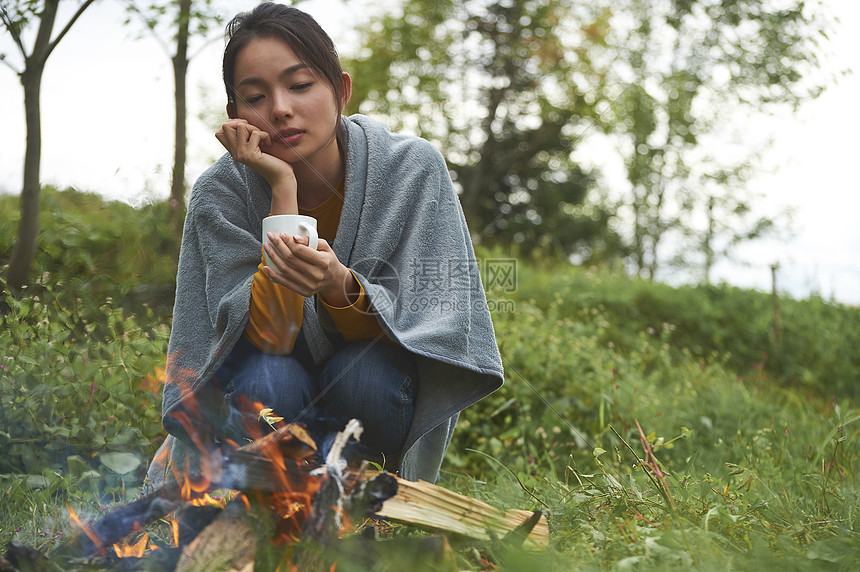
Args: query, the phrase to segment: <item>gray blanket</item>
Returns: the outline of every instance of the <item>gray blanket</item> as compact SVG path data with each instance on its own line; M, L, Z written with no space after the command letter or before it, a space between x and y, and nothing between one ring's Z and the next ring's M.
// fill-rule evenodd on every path
M459 411L497 389L503 382L502 365L467 226L442 155L430 144L418 138L391 134L383 124L359 115L342 119L346 164L345 197L340 221L332 247L339 260L354 272L366 290L385 334L416 355L419 377L415 415L399 466L403 478L435 481ZM199 178L191 195L181 249L162 416L205 386L241 336L248 318L251 281L260 259L262 220L268 213L272 190L258 174L225 155ZM332 335L335 330L327 313L317 300L306 298L302 330L316 361L323 361L333 352ZM151 485L158 486L166 475L166 464L196 453L186 440L168 436L148 473Z

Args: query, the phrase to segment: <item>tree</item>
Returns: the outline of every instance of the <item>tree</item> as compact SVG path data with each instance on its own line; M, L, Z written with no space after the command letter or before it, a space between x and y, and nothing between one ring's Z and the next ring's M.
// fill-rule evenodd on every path
M25 159L22 190L20 200L21 216L15 245L8 269L7 282L10 289L18 291L27 284L35 255L39 232L41 145L41 127L40 104L41 85L44 68L49 56L78 19L95 0L85 0L78 5L76 10L57 35L52 39L56 22L59 0L45 0L41 3L30 0L10 3L4 1L0 6L0 19L11 36L23 59L23 67L19 69L9 62L5 54L0 54L0 59L18 75L24 90L24 98L26 133ZM28 26L38 23L38 29L29 53L22 38L22 31Z
M744 243L775 234L782 234L790 230L786 225L790 221L789 212L785 211L766 216L757 215L753 207L756 196L751 196L745 183L750 179L757 157L730 168L715 166L699 179L701 191L698 198L702 205L703 223L697 226L688 224L681 228L684 243L692 246L686 254L678 252L670 264L687 269L701 268L701 278L705 284L711 284L713 267L721 259L730 259L735 249Z
M128 11L142 21L147 31L160 45L172 62L175 90L174 95L175 117L174 142L174 157L171 181L170 201L171 209L171 225L178 240L180 234L186 206L185 198L186 184L185 177L187 142L186 125L187 103L186 94L188 69L190 62L196 53L189 54L191 37L196 36L206 37L213 24L220 24L222 20L219 14L212 9L212 0L203 0L192 3L192 0L155 0L151 3L142 6L133 1L128 3ZM171 35L173 40L164 40ZM168 45L170 41L174 42L173 46Z
M615 248L608 226L610 213L596 205L584 205L587 191L595 184L591 175L571 161L571 153L592 123L602 87L602 76L590 59L590 50L604 42L599 16L568 2L553 0L510 0L506 2L406 0L400 13L384 14L371 20L362 30L362 48L357 58L345 61L346 68L357 76L350 110L382 115L398 129L411 131L436 143L444 152L476 242L515 242L524 250L548 251L566 257L576 253L586 258L597 255L598 250Z
M801 0L612 0L611 31L606 40L612 54L609 98L617 100L607 115L606 129L620 136L630 192L618 204L629 229L625 236L630 243L633 264L640 275L652 279L670 256L665 255L667 239L673 236L680 247L673 260L692 260L690 246L700 253L706 281L716 259L744 240L756 238L777 226L770 217L751 217L752 201L744 186L756 164L757 150L727 162L704 152L716 136L741 110L770 111L783 108L791 109L818 95L824 87L810 79L810 71L817 67L828 25L819 3ZM744 133L746 146L752 144L748 133ZM717 238L725 245L716 249Z

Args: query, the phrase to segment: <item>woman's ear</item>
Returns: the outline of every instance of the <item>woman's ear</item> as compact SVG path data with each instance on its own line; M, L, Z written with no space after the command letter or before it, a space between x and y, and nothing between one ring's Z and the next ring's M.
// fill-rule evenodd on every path
M235 103L231 102L226 105L226 110L227 114L230 119L233 119L237 117L236 111L236 107Z
M343 88L341 100L340 104L340 108L341 112L344 110L351 96L352 88L352 83L350 75L344 71L342 73Z

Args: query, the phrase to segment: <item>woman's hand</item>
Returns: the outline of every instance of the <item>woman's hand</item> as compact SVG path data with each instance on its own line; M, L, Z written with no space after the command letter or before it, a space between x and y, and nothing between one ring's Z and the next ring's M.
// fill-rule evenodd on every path
M266 132L257 128L244 119L228 119L214 135L236 161L249 167L266 179L272 188L273 192L290 193L294 196L296 192L296 181L292 166L288 163L272 155L263 152L261 146L272 145L271 136Z
M308 237L269 233L268 237L271 243L265 245L266 251L276 268L266 266L264 270L273 281L286 287L303 296L320 295L327 304L334 307L345 307L353 304L359 293L359 287L352 273L340 262L328 243L323 239L319 239L317 251L308 247Z

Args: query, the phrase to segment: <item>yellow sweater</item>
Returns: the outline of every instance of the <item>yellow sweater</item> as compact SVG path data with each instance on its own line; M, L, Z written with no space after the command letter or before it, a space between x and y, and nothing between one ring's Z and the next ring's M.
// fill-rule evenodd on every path
M253 278L250 308L250 318L244 332L245 337L256 347L265 353L286 355L291 353L302 323L303 313L303 297L289 289L271 281L264 271L265 262L263 258ZM345 339L351 341L375 337L382 331L374 315L369 301L359 281L360 294L352 305L340 308L333 307L321 301L329 313L335 326ZM300 214L316 218L319 237L331 241L335 236L343 205L343 181L338 187L323 203L312 209L300 209Z

